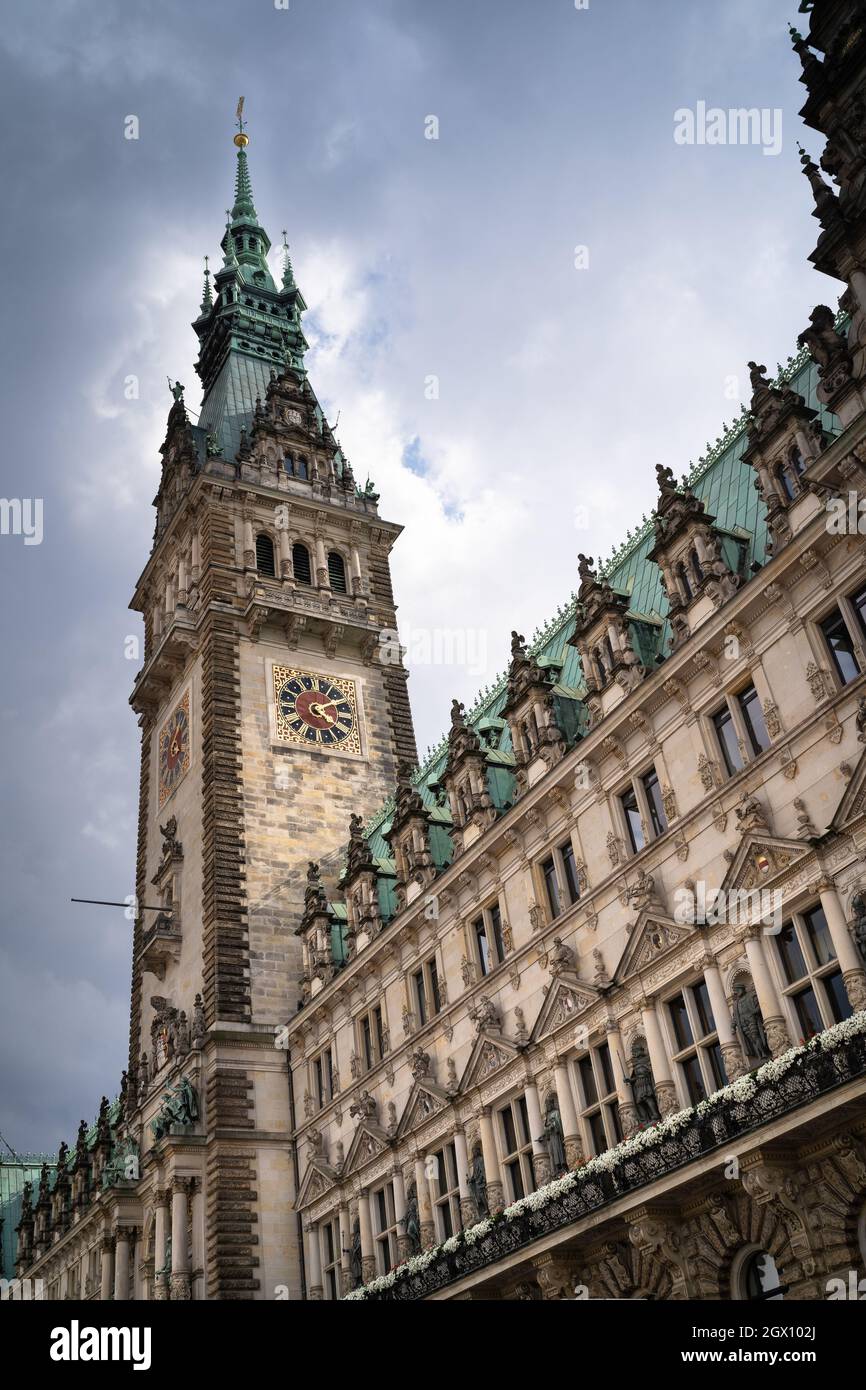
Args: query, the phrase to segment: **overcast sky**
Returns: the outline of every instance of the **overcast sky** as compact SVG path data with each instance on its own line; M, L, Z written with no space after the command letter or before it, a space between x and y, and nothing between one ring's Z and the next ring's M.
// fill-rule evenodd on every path
M456 664L413 662L410 688L421 752L443 732L452 695L469 700L504 667L512 626L531 636L575 587L577 551L603 556L653 507L656 462L682 473L741 406L731 398L751 356L773 368L791 352L815 302L835 303L840 289L806 264L818 230L797 155L800 64L788 45L787 19L806 27L795 0L594 0L582 11L570 0L297 0L92 2L4 0L0 28L0 99L3 109L3 496L45 500L42 545L0 535L4 677L0 701L3 759L0 1131L17 1150L56 1148L117 1084L126 1059L131 926L118 911L69 905L70 896L120 898L133 891L139 731L126 703L138 663L125 658L125 638L140 628L126 606L149 553L170 373L198 406L194 333L204 252L215 259L234 180L233 113L245 94L255 205L276 246L288 227L296 276L308 302L309 373L360 480L375 479L383 515L406 525L392 564L409 655L457 656ZM767 156L759 145L677 145L673 112L698 104L783 111L782 152ZM139 399L124 398L127 377L139 378Z

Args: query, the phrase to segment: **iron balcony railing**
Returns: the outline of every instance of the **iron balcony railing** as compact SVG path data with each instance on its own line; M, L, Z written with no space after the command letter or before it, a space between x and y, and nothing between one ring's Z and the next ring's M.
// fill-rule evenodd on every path
M470 1243L461 1235L451 1251L442 1250L424 1270L397 1272L394 1282L385 1288L365 1290L364 1298L377 1301L407 1301L423 1299L445 1287L529 1247L533 1243L603 1210L618 1200L761 1128L766 1124L866 1074L866 1035L859 1033L826 1050L812 1049L796 1058L780 1077L762 1080L747 1101L730 1098L699 1113L696 1109L675 1134L660 1136L659 1142L624 1156L607 1169L596 1169L582 1176L578 1171L575 1184L537 1209L528 1209L510 1217L497 1216L488 1231Z

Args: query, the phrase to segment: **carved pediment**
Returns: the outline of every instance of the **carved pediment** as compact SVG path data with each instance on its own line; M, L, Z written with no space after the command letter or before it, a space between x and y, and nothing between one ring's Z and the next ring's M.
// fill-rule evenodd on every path
M426 1080L414 1083L397 1130L397 1137L400 1138L426 1122L429 1118L447 1107L449 1103L449 1097L445 1091L433 1083Z
M692 934L692 927L678 923L666 915L647 909L639 914L631 930L630 938L614 975L615 982L619 983L657 961L678 946Z
M482 1029L476 1040L461 1079L459 1090L463 1092L487 1079L493 1074L511 1063L519 1054L519 1050L514 1043L492 1030Z
M767 886L786 872L794 862L807 856L811 850L800 841L785 839L775 836L747 833L743 838L726 873L721 886L722 890L727 893L738 891L750 892Z
M532 1030L531 1039L536 1041L557 1031L564 1026L572 1024L588 1009L598 1002L600 994L596 987L583 981L572 971L564 971L551 985Z
M358 1170L389 1147L389 1141L387 1133L372 1121L367 1120L359 1124L347 1155L343 1176Z
M847 786L832 820L830 828L838 831L866 812L866 750L861 755L850 781Z
M294 1209L301 1209L317 1200L333 1187L337 1181L338 1176L335 1170L320 1162L314 1162L309 1165L300 1186Z

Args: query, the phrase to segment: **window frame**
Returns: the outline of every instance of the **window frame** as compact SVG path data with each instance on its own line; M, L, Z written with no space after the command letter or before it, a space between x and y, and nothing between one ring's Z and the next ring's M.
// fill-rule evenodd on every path
M495 1131L501 1169L512 1203L535 1191L538 1187L533 1158L533 1139L525 1095L522 1091L497 1104ZM509 1138L505 1121L506 1114L510 1117L516 1145L513 1149L508 1149ZM520 1179L521 1191L515 1179L517 1175Z
M718 1026L714 1016L705 977L700 975L681 985L677 991L664 998L662 1011L667 1032L669 1056L674 1068L681 1099L685 1097L686 1106L693 1107L729 1083L719 1040ZM690 1035L689 1040L683 1041L676 1024L672 1005L681 1000ZM692 1062L696 1063L703 1094L696 1095L690 1083L690 1078L693 1074ZM712 1026L706 1032L703 1011L704 997ZM717 1074L713 1062L717 1063L719 1070ZM702 988L704 995L698 993Z
M322 1296L325 1301L338 1301L342 1296L342 1240L339 1215L333 1215L320 1222L316 1229L319 1245L322 1286ZM330 1235L332 1250L329 1260L326 1235Z
M586 1152L597 1156L621 1142L623 1135L619 1096L616 1086L614 1063L607 1040L603 1040L588 1047L572 1059L572 1075L575 1082L575 1094L578 1116ZM592 1095L588 1093L585 1069L587 1065L591 1074L593 1089ZM596 1121L600 1122L606 1148L598 1148L599 1136Z
M826 982L831 978L840 980L842 993L848 1004L848 1012L843 1018L850 1017L854 1011L845 988L841 965L836 954L824 912L820 902L812 902L789 914L783 924L781 931L774 935L775 947L770 953L779 990L789 1014L789 1023L793 1021L795 1034L800 1028L805 1041L816 1034L806 1032L804 1015L798 1001L810 992L815 1001L821 1025L815 1032L834 1026L838 1021L833 1004L835 997ZM783 946L786 930L793 928L795 940L806 971L803 975L790 980ZM818 912L823 916L827 942L832 953L827 961L819 962L813 934L808 923Z
M399 1263L399 1229L397 1220L393 1181L389 1180L370 1190L369 1198L375 1261L380 1275L386 1274ZM384 1227L382 1223L383 1217L382 1206L384 1206Z
M433 1209L435 1229L440 1243L459 1233L462 1228L462 1219L460 1207L459 1170L455 1144L453 1139L444 1141L441 1148L428 1153L428 1161L435 1158L437 1166L430 1185L435 1184L435 1192L431 1191L431 1204ZM443 1185L443 1172L445 1180Z
M706 717L706 722L711 734L716 762L720 759L728 779L735 777L771 749L773 742L766 727L762 698L756 681L750 672L747 677L739 682L730 690L725 692L722 703L710 709ZM719 720L726 715L729 727L733 728L734 740L740 762L740 767L732 769L728 749L719 731ZM756 734L755 720L749 711L753 701L746 703L745 698L752 690L767 744L763 749Z
M383 1048L385 1032L387 1025L383 1001L363 1011L356 1017L356 1052L363 1064L364 1073L371 1071L380 1063L386 1054Z
M501 904L497 897L484 905L469 922L468 927L471 934L471 957L479 967L482 977L487 977L503 964L507 956L502 929L503 919ZM481 951L479 925L481 925L487 948L486 953Z
M315 1054L310 1063L310 1080L311 1092L316 1102L318 1111L324 1109L334 1097L333 1081L334 1077L334 1062L333 1045L329 1044Z

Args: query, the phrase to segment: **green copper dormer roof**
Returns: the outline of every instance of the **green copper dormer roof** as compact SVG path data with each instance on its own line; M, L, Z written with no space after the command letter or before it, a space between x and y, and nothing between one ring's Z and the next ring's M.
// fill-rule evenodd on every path
M754 470L743 460L750 417L745 409L690 469L686 480L715 518L730 564L738 540L746 541L746 578L753 561L762 567L766 561L768 538L764 506L754 486ZM653 517L645 517L598 570L616 592L628 596L629 606L626 616L642 659L648 666L666 652L670 629L667 618L668 601L661 586L659 567L648 558L654 544ZM585 686L577 650L568 640L574 629L576 596L573 592L551 621L535 633L528 649L539 665L558 672L553 697L563 705L557 715L560 727L566 726L570 743L586 731L587 713L583 698ZM818 414L826 434L832 439L840 433L837 421L817 399L818 369L805 348L777 369L776 384L790 384ZM445 769L448 746L446 738L428 752L413 780L443 837L451 816L439 804L434 790ZM506 699L507 674L503 674L481 693L466 714L466 723L481 734L494 729ZM493 754L488 752L488 779L495 806L507 798L507 769L501 765L511 746L506 727ZM389 827L394 803L390 799L369 821L366 834L374 857L387 852L384 833Z

